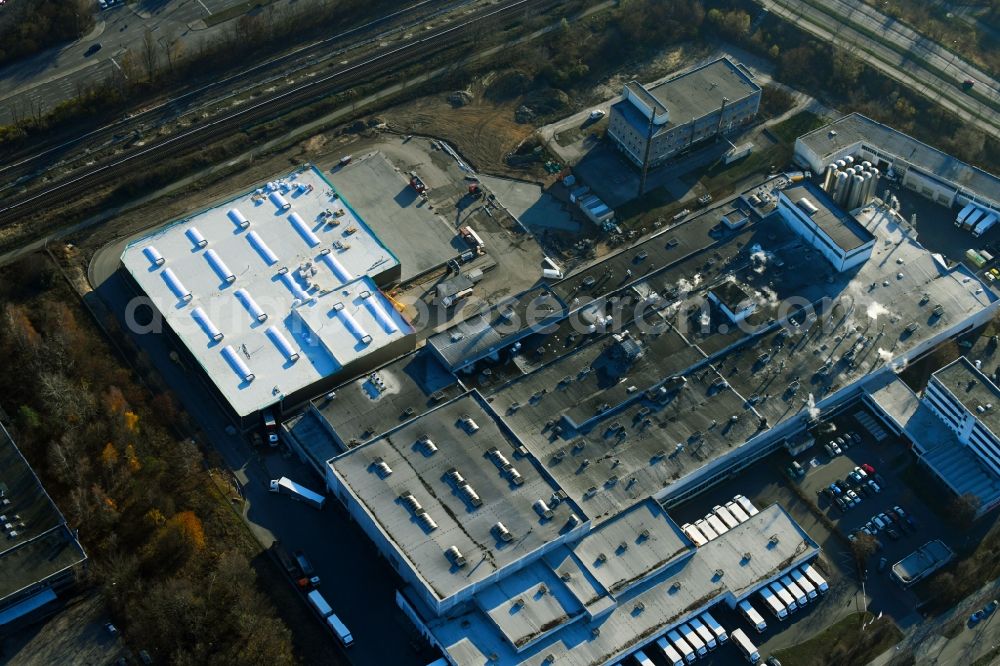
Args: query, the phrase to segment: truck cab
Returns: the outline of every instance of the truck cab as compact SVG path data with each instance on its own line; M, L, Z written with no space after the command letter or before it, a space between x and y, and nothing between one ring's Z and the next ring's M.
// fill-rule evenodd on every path
M273 412L271 409L267 409L262 412L263 423L265 433L270 447L275 448L278 446L279 439L278 435L277 422Z

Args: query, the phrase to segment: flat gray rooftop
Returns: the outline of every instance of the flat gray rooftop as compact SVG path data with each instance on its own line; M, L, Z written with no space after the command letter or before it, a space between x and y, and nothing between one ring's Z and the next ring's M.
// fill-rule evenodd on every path
M511 344L535 330L545 328L548 324L556 322L565 314L563 303L543 285L477 313L452 327L429 337L427 343L453 371L493 353L496 349Z
M797 143L801 142L820 157L822 162L829 162L830 158L859 143L863 143L904 161L956 186L975 192L981 196L992 200L996 206L1000 206L1000 178L929 146L891 127L877 122L858 113L853 113L798 138Z
M386 434L331 461L330 468L372 516L394 546L438 599L445 599L554 540L567 530L571 513L584 518L581 510L570 500L552 500L559 487L546 476L533 456L516 453L514 443L506 437L477 395L470 393L448 402ZM474 506L445 474L454 468L481 499L481 506ZM430 530L400 498L409 492L437 525ZM489 450L495 447L523 478L522 485L514 485ZM469 563L464 567L454 566L444 552L454 545ZM503 543L494 528L499 521L513 534L513 541ZM533 505L541 499L553 509L551 518L543 518ZM469 416L480 428L473 433L462 421ZM427 437L435 444L433 452L421 441ZM375 466L381 461L389 467L389 474Z
M819 548L779 506L772 505L732 530L698 549L692 548L647 581L614 598L609 597L610 611L596 619L584 615L517 653L493 620L477 609L432 622L429 628L459 666L479 666L483 664L544 666L550 654L556 663L565 666L599 666L621 658L671 629L691 614L703 611L724 599L742 599L776 576L814 557ZM577 576L571 575L567 581L557 577L551 598L557 601L564 598L561 586L576 585ZM629 549L647 547L658 551L657 542L636 543L629 528ZM577 605L571 603L562 611L566 616L579 613ZM610 522L601 528L616 532L621 528ZM598 540L602 538L598 529L591 537ZM578 568L586 565L573 556ZM743 556L748 552L753 554L749 560ZM542 565L536 562L529 571ZM497 657L490 663L490 654ZM672 530L678 529L669 521Z
M953 557L954 553L941 540L934 540L928 542L892 566L892 571L905 585L919 580L946 563Z
M406 281L444 264L469 248L457 234L455 228L428 206L408 183L408 178L399 172L380 151L358 158L345 167L334 169L329 178L336 189L357 209L363 212L365 222L382 241L393 250L401 265L401 281Z
M978 496L984 507L1000 497L1000 479L969 447L962 444L955 433L900 379L893 377L888 381L868 388L869 399L889 418L895 422L913 442L918 444L921 459L959 495L970 493Z
M311 402L318 414L340 439L344 447L354 446L379 436L406 421L424 414L435 406L448 401L464 392L452 374L446 370L428 350L422 349L396 360L337 388L332 392Z
M800 207L799 210L808 215L817 226L839 247L847 253L873 240L875 236L850 214L842 210L819 188L807 181L800 184L791 186L781 192L795 207L802 198L808 199L819 210L812 214Z
M62 515L46 493L40 482L5 430L0 427L0 492L10 503L0 508L0 512L5 518L2 523L11 525L17 536L11 538L6 531L0 549L0 606L9 595L36 584L61 571L84 561L86 557L81 545L66 525Z
M966 357L963 356L934 373L933 377L943 384L968 411L975 416L996 435L1000 436L1000 389L985 374L978 370Z

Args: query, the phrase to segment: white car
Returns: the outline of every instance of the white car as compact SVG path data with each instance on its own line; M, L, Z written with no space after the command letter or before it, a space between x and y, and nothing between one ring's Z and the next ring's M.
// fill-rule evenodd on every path
M595 109L590 112L589 117L590 120L599 120L605 116L606 112L600 109Z

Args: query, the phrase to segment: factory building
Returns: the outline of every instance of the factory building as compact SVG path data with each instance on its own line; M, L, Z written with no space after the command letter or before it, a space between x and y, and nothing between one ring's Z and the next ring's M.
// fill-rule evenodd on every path
M856 112L797 138L795 145L795 161L817 174L828 174L831 165L846 162L838 171L845 174L846 168L867 162L883 176L900 182L904 186L946 207L960 206L973 203L982 208L1000 212L1000 178L948 155L890 127L876 122Z
M995 433L1000 431L1000 418L996 415L1000 404L1000 389L967 358L961 357L933 373L922 395L918 397L905 383L897 379L868 393L867 400L892 431L909 439L919 460L957 496L971 494L979 499L978 517L1000 506L1000 440Z
M862 398L869 383L894 379L897 366L993 317L999 302L964 266L946 267L919 245L890 209L867 207L855 218L839 214L823 192L810 186L787 196L786 206L806 197L831 209L831 216L790 224L780 212L757 215L719 239L719 211L706 211L550 284L541 286L429 338L426 346L335 388L283 425L282 437L316 471L403 580L396 601L452 664L612 665L689 617L719 603L734 606L784 571L816 557L816 546L779 507L768 507L720 537L696 547L663 512L783 447L811 423L809 404L824 413ZM824 250L808 238L821 235L865 256L845 272L844 265L818 261ZM846 295L854 317L810 321L785 306L794 301L818 313ZM892 341L890 358L876 351L876 340Z
M0 426L0 525L5 533L0 551L0 629L8 633L22 622L30 622L46 612L61 595L71 589L83 572L88 559L74 531L70 529L65 520L16 446L6 429Z
M821 190L810 183L805 182L778 192L778 211L782 218L804 239L835 267L838 272L843 272L860 265L870 259L875 243L875 236L852 216L839 209Z
M234 420L246 429L259 422L259 411L270 408L282 413L326 389L413 349L414 330L378 288L399 280L400 263L316 168L307 167L131 242L122 253L120 271L141 298L134 302L147 304L172 337L185 362L199 369L208 388Z
M636 80L625 84L622 100L612 105L607 135L618 149L636 166L654 166L698 143L746 126L756 117L762 90L745 71L727 58L721 58L648 88Z

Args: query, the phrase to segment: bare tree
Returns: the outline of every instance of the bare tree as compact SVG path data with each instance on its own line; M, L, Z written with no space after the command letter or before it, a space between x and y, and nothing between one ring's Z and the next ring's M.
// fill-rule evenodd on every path
M144 32L140 54L142 65L145 71L147 80L153 81L156 75L158 64L160 47L151 30L147 28Z

